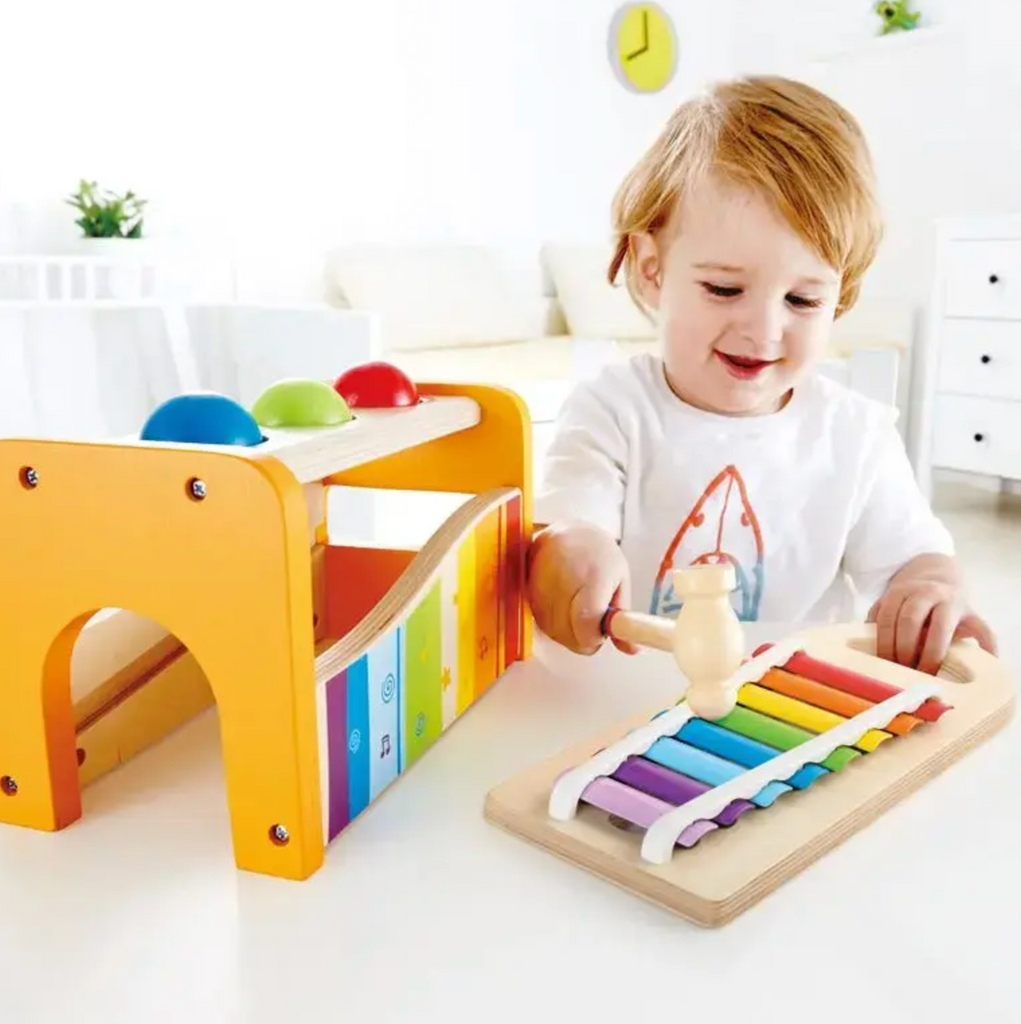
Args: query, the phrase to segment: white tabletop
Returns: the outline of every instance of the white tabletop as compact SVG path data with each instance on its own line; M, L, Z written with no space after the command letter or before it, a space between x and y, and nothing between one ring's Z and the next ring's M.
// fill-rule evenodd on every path
M490 787L593 731L674 696L669 659L657 654L573 659L539 642L535 660L516 667L328 851L324 868L304 884L238 873L233 864L215 714L207 715L85 793L85 818L61 834L0 828L0 1021L9 1024L67 1021L76 1024L294 1024L298 1022L558 1022L685 1020L895 1024L972 1018L988 1024L1021 1020L1021 799L1021 746L1016 723L735 921L716 932L700 929L485 823L482 798Z

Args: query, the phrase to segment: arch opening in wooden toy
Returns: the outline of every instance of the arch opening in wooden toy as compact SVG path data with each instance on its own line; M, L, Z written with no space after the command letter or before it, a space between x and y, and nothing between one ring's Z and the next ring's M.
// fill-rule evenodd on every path
M32 798L27 823L40 827L38 816L50 794L54 813L47 827L59 830L82 816L84 789L200 716L212 712L216 715L237 859L285 876L303 877L302 862L273 864L295 840L322 848L317 813L309 820L279 797L280 779L271 772L259 774L259 762L276 760L280 771L295 754L286 733L276 750L261 741L259 715L245 712L238 691L247 681L238 679L207 634L195 630L187 615L166 620L172 630L151 615L122 607L109 607L75 616L56 632L42 659L42 725L47 737L48 773L26 757L23 769L15 752L11 779L30 778L36 783L30 791L23 781L16 782L18 796ZM258 692L259 680L249 673L247 683ZM280 689L285 690L287 680L282 675ZM265 690L267 702L274 691Z
M215 710L214 694L204 670L184 642L158 622L125 608L105 608L91 617L80 629L70 654L70 687L80 788L84 789L151 747L153 732L164 738L209 709ZM62 669L47 662L47 673ZM60 647L55 644L50 657L59 656Z

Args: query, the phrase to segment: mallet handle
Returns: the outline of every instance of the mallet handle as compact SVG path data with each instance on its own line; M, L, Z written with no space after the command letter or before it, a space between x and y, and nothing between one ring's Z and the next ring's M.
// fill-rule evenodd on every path
M604 635L641 646L650 647L670 652L673 650L675 623L671 620L646 614L628 611L612 607L605 613L602 623L602 630Z

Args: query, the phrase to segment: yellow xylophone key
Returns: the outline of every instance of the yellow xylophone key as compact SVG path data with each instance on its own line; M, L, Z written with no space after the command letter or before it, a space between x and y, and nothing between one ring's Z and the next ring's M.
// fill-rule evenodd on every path
M737 701L740 705L818 734L822 733L847 721L845 717L775 692L749 682L741 688ZM865 733L854 746L865 752L872 752L884 741L891 738L891 733L873 728Z

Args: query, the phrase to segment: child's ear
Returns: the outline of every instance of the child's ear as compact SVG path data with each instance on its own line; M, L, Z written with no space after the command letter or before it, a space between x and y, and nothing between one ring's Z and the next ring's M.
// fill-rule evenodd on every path
M632 235L631 240L632 256L634 268L634 284L645 304L654 310L659 308L662 283L662 268L659 247L655 238L652 234L646 232Z

